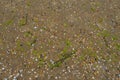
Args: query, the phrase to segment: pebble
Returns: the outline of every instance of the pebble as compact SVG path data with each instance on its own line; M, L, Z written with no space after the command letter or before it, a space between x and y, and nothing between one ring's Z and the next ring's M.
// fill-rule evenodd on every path
M95 77L92 77L92 79L95 79Z
M17 77L15 76L14 75L13 80L17 80Z
M5 80L9 80L6 78L2 79Z
M53 65L54 63L54 62L51 58L50 61Z
M43 32L43 29L40 29L40 32Z
M29 80L32 80L32 78L29 78Z
M0 62L0 65L4 64Z
M57 80L58 78L56 75L55 79Z
M4 66L2 69L3 70L5 70Z
M19 70L20 73L24 72L23 71L23 69Z
M37 29L39 27L35 26L34 25L34 29Z
M23 74L20 74L21 77L23 77Z

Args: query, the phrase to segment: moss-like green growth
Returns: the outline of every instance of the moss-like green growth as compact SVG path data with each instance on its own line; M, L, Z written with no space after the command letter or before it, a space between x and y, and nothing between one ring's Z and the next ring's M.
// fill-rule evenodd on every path
M61 58L58 60L53 63L55 64L50 63L49 66L52 70L53 68L61 66L62 64L74 54L77 52L74 50L70 53L62 54L61 53Z
M23 45L24 44L20 42L22 41L17 41L16 44L16 49L19 51L24 51Z
M31 42L31 45L35 44L37 40L35 39L34 38Z
M31 2L29 1L27 1L26 5L30 7L31 6Z
M65 47L61 52L62 54L67 52L68 51L68 47Z
M44 58L38 58L38 66L41 67L43 66L45 62Z
M98 2L91 2L91 11L92 11L94 12L98 9L96 8L100 6L100 3Z
M32 37L32 35L33 35L31 31L28 31L24 33L24 36L27 37Z
M97 53L95 51L94 52L92 48L88 48L84 50L83 51L81 55L80 55L78 60L82 60L81 61L85 60L85 58L89 56L90 57L95 59L99 58L97 57Z
M13 24L13 20L10 20L6 21L3 25L7 26Z
M49 65L50 68L52 69L56 67L58 67L62 65L62 62L60 61L58 61L52 64L51 62Z
M116 49L120 51L120 44L118 44L120 43L116 44Z
M25 18L24 18L19 21L19 25L22 26L26 25L27 23Z
M42 30L47 31L49 30L45 27L42 27Z
M118 55L113 53L112 55L111 53L111 57L110 57L113 62L119 62L119 56Z
M102 23L104 20L104 18L99 18L98 21L100 23Z
M19 20L19 26L23 26L27 24L27 19L28 15L27 13L24 17Z
M63 26L66 27L68 26L67 23L64 23Z
M95 7L91 7L91 11L94 12L96 11L96 8Z
M112 35L112 39L113 41L118 40L118 36L114 35Z
M78 59L78 60L82 61L85 60L86 56L85 54L81 54Z
M111 34L109 31L105 30L104 30L100 32L99 31L98 36L108 37L112 35Z
M33 17L33 21L37 23L39 22L39 19L35 17L34 19Z
M46 54L45 54L43 50L33 50L32 54L33 52L33 54L36 58L37 60L38 58L38 66L41 67L44 65L45 61Z
M66 40L65 42L66 46L70 47L71 45L71 44L70 40Z

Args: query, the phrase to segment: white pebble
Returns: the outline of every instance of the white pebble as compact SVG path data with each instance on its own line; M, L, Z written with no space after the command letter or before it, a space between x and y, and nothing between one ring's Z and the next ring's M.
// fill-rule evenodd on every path
M37 26L34 26L34 29L37 29Z

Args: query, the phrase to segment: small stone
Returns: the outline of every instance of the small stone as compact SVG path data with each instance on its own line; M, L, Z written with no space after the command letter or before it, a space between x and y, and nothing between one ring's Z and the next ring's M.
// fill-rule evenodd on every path
M54 63L54 62L51 58L50 61L53 65Z
M56 79L58 79L57 75L55 78Z
M92 77L92 79L95 79L95 77Z
M5 70L4 66L2 69L3 70Z
M24 72L23 71L23 69L19 70L20 73Z
M16 78L21 74L17 73L15 77Z
M34 29L37 29L37 26L34 26Z
M32 78L29 78L29 80L32 80Z
M38 60L36 57L35 61L37 62Z
M53 34L52 36L51 34L50 38L54 38Z
M72 50L75 50L75 48L72 48Z
M5 80L9 80L6 78L2 79Z
M54 49L55 47L56 46L51 47Z
M4 64L0 62L0 65Z
M43 29L40 29L40 32L43 32Z
M13 80L17 80L16 76L15 78L14 76Z
M23 77L23 74L20 74L21 77Z

